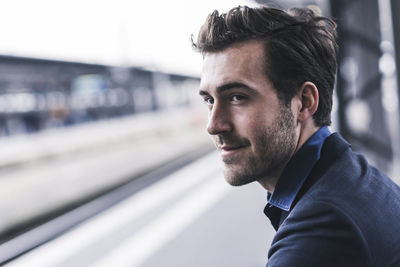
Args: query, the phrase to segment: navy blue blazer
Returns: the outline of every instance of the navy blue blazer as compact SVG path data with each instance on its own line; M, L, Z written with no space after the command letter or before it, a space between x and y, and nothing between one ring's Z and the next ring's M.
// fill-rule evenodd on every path
M321 150L321 157L313 169L299 193L289 212L282 211L276 208L276 213L269 217L277 231L268 254L268 267L289 267L293 266L308 267L317 266L328 267L332 266L341 267L373 266L377 267L400 266L400 188L389 178L381 172L368 164L364 157L352 151L347 143L340 135L335 133L327 138Z

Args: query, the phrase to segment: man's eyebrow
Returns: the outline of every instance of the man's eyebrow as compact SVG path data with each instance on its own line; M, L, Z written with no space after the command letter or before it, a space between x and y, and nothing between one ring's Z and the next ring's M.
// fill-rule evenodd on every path
M230 90L236 88L242 88L251 91L255 91L254 89L248 86L247 85L240 82L229 82L231 83L224 84L218 87L217 86L216 92L219 94L223 93L225 91ZM199 90L199 94L202 95L209 95L209 93L207 91L203 90Z
M221 93L228 90L235 88L242 88L247 90L254 91L254 89L253 89L245 84L244 84L240 82L233 82L229 83L219 86L216 91L220 94Z
M199 95L209 95L209 93L208 92L203 90L199 90Z

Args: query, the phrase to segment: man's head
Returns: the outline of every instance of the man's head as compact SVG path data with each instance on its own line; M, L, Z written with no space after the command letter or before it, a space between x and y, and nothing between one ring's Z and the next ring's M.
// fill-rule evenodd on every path
M251 8L245 6L233 8L229 12L221 14L216 11L209 15L206 21L200 30L197 40L193 45L203 54L221 51L234 44L251 40L259 40L264 44L265 54L264 62L265 66L265 73L277 91L279 98L287 105L304 82L310 81L317 87L320 98L319 106L313 117L317 126L330 125L331 121L330 116L332 105L332 95L337 67L336 60L336 24L331 20L325 17L318 16L309 8L294 8L286 12L281 10L265 7Z
M225 178L233 185L241 185L257 180L269 190L273 187L290 158L318 126L330 124L331 99L336 67L334 33L334 23L326 19L315 17L311 10L297 9L290 11L293 15L274 9L240 7L220 16L216 11L210 15L201 30L195 47L201 51L204 57L200 93L209 107L209 121L207 129L221 153L225 166Z

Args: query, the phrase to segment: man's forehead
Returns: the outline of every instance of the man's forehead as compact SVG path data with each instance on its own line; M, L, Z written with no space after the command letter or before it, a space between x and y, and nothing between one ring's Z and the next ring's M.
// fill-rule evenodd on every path
M205 90L210 86L217 87L227 83L249 80L255 80L257 75L260 76L260 75L264 76L263 45L259 42L249 41L247 42L241 43L228 47L224 50L213 52L208 52L204 54L203 61L200 89Z

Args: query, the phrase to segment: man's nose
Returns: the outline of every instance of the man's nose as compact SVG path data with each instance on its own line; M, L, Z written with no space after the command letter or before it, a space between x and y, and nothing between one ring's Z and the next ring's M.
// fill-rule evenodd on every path
M217 105L214 105L209 114L208 122L207 126L207 130L210 135L215 135L232 131L232 124L231 124L229 112L225 110L221 107Z

